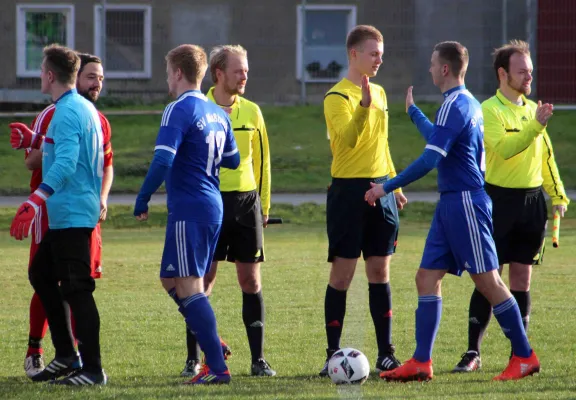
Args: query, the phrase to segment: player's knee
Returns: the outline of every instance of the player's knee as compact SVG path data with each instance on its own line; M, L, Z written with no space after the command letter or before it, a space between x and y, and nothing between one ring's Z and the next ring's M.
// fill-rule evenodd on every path
M160 278L160 281L162 286L166 292L171 292L169 291L175 288L175 283L173 278Z
M530 276L528 275L521 275L519 276L510 276L509 285L510 283L510 290L515 291L519 291L526 292L530 290Z
M205 276L204 283L204 292L206 296L210 296L214 287L215 281L215 279L214 278L210 279L206 279L206 277Z
M352 277L346 276L331 276L330 280L329 285L333 288L340 291L348 290L351 283Z
M28 276L30 284L34 288L36 292L38 291L38 287L41 287L46 281L37 273L32 270L29 270Z
M261 284L260 280L255 277L248 277L243 279L240 283L241 288L244 293L253 294L260 292L261 288Z
M420 268L416 274L415 281L418 293L419 296L428 295L438 295L440 292L440 279L437 278L436 274L432 271Z
M77 279L71 282L70 280L62 280L60 283L60 290L64 299L66 299L80 292L88 292L92 293L95 289L95 282L93 278L90 277L85 279Z

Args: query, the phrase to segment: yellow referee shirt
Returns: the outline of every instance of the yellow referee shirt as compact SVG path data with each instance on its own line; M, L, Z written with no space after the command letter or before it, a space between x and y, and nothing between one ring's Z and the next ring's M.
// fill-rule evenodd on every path
M372 104L368 109L359 105L362 98L361 88L345 78L329 90L324 99L324 111L333 158L331 168L331 176L337 178L374 178L388 175L392 178L397 175L390 155L388 143L388 108L385 91L381 86L371 83Z
M486 156L486 182L498 186L508 188L534 188L542 186L551 198L554 205L567 205L569 201L558 171L551 142L545 128L536 119L535 114L537 104L522 96L523 105L518 105L511 102L498 90L496 95L481 103L484 117L484 137Z
M240 155L240 166L235 170L220 167L220 192L230 192L234 191L243 192L257 190L260 196L263 215L269 215L270 206L271 180L269 145L264 119L258 105L240 96L236 96L234 104L230 106L218 105L228 113L233 127L234 135ZM208 92L207 97L215 103L212 86Z

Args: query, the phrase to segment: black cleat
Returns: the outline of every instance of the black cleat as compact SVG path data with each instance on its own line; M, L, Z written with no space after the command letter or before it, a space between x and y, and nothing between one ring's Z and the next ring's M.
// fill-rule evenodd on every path
M397 368L403 364L395 357L393 352L383 355L378 357L376 362L375 369L378 373L393 370Z
M267 376L271 377L276 375L276 371L272 370L271 366L267 363L267 361L262 358L261 358L256 361L257 362L252 363L251 370L251 375L254 376Z
M71 374L63 379L50 382L53 384L59 385L78 386L105 385L107 384L108 378L103 369L99 374L90 373L81 369Z
M454 373L463 373L472 372L477 370L481 368L481 359L478 352L474 351L468 351L462 355L462 359L452 371Z
M79 357L75 355L67 358L56 357L47 365L43 371L31 377L32 381L39 382L52 381L60 377L69 375L71 373L75 372L81 368L81 363Z
M180 375L182 377L188 377L192 378L199 374L201 367L199 360L187 360L186 363L185 367L182 371Z
M328 363L330 359L336 351L340 350L338 349L326 349L326 351L327 357L324 365L322 369L319 373L319 376L322 377L326 377L329 375L328 370Z

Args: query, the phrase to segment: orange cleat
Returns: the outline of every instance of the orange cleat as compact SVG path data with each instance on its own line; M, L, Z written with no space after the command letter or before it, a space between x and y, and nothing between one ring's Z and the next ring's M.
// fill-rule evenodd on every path
M509 362L509 363L505 370L499 375L493 378L493 380L498 381L517 380L534 374L540 372L540 363L534 351L533 351L529 358L524 358L513 355Z
M430 381L433 377L432 359L426 362L420 362L412 358L402 365L393 370L380 373L380 378L389 381L409 382L410 381Z
M231 348L226 344L220 336L220 341L223 353L224 359L227 360L232 354Z
M183 383L183 384L188 385L202 385L225 384L229 384L231 379L230 373L228 369L222 373L213 373L205 363L199 374L190 380Z

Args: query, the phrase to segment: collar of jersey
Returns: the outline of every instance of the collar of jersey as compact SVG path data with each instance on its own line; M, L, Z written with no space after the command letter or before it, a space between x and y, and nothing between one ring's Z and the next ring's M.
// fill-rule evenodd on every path
M74 93L77 93L77 89L74 88L62 94L59 98L54 101L54 104L58 103L61 100L67 96Z
M233 104L229 106L223 105L218 104L215 99L213 95L213 92L215 87L213 86L208 90L207 97L216 104L221 107L230 108L230 109L234 109L238 107L240 102L240 96L236 94L235 100Z
M443 93L444 98L448 97L451 94L456 91L463 90L467 89L466 88L465 85L460 85L450 89Z
M506 98L500 90L501 89L497 89L496 96L503 104L509 107L515 107L520 108L525 107L523 106L527 104L527 98L523 95L521 95L522 101L523 101L523 105L519 105L512 102L507 98Z
M177 99L178 100L182 98L187 94L190 93L197 92L201 94L201 91L197 89L192 89L194 90L188 90L182 93Z

